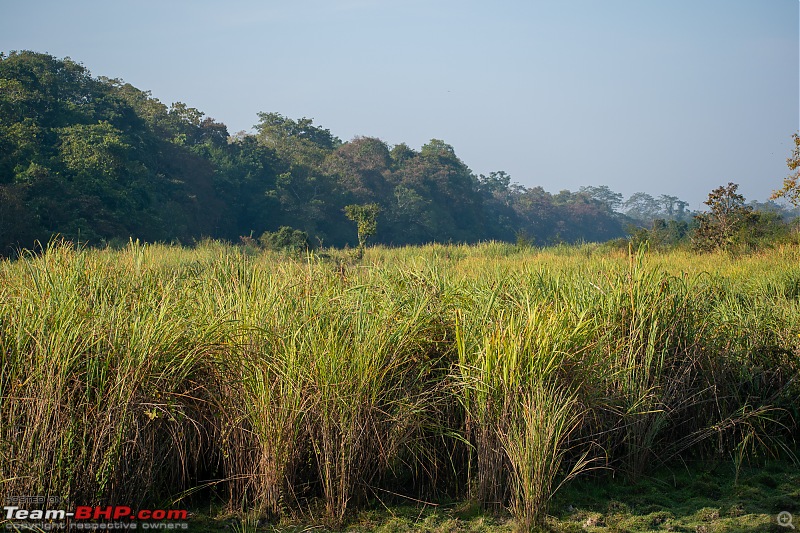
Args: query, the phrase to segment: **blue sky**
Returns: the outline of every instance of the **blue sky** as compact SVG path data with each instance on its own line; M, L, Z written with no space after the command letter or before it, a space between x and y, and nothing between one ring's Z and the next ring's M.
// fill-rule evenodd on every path
M228 125L230 133L252 128L259 111L275 111L293 118L309 117L346 141L357 135L377 136L390 144L404 142L417 149L433 137L446 141L476 174L505 169L517 182L555 192L587 185L607 185L626 196L638 191L679 196L697 210L712 188L733 180L748 199L764 200L788 173L785 162L800 121L800 64L798 0L614 0L518 1L422 0L150 1L137 2L0 0L0 49L4 51L30 49L80 61L96 75L124 79L168 104L179 100Z

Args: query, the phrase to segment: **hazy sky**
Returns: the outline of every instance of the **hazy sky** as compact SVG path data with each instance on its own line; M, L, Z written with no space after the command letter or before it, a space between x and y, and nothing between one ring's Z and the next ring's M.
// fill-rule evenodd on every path
M179 100L228 125L230 133L253 128L259 111L275 111L293 118L308 117L346 141L357 135L377 136L391 145L404 142L417 149L433 137L446 141L476 174L505 169L516 182L552 191L605 184L627 196L637 191L680 196L697 209L712 188L734 180L748 199L764 200L788 173L785 162L800 121L800 65L798 0L578 0L518 1L420 0L150 1L74 1L0 0L0 51L30 49L82 62L93 74L124 79L168 104Z

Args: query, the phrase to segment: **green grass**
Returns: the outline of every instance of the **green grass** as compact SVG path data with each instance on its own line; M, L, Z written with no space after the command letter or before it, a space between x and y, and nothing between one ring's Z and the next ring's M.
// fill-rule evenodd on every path
M777 514L782 511L799 513L798 503L800 472L794 464L783 462L769 462L760 467L745 466L738 476L729 462L706 461L695 464L675 464L659 469L644 477L634 486L621 482L609 482L605 480L578 480L558 496L558 510L552 520L564 531L594 523L594 527L586 527L590 531L762 531L779 530L776 523Z
M336 527L355 523L379 501L428 501L429 531L512 527L528 530L581 521L600 528L595 516L563 517L558 501L578 488L622 483L638 494L665 465L722 463L744 487L752 461L794 458L800 388L800 248L788 246L749 256L619 251L598 245L533 249L498 243L366 249L361 262L344 250L295 258L208 242L192 249L132 243L124 250L77 250L64 243L0 266L0 495L56 495L77 503L221 505L227 514L280 524L292 519ZM703 527L731 517L709 505L648 510L615 495L621 509L572 505L601 516L607 530L638 530L707 514ZM377 513L381 528L415 528L420 520ZM481 512L469 520L442 503L470 501ZM512 510L514 522L484 514Z
M793 464L780 461L770 461L760 466L745 466L737 478L731 463L723 461L705 461L694 465L678 463L660 468L643 477L633 486L625 480L589 477L575 481L554 497L550 514L540 530L554 532L621 532L696 531L719 532L786 531L777 525L777 514L785 510L800 515L800 470ZM516 525L509 511L488 512L476 505L465 502L449 502L436 505L383 504L373 500L368 508L350 516L341 529L356 532L475 532L498 533L516 531ZM264 532L301 532L313 527L315 531L334 531L307 517L304 521L287 519L277 524L261 524L256 530ZM208 514L191 521L193 531L224 531L231 519L215 518Z

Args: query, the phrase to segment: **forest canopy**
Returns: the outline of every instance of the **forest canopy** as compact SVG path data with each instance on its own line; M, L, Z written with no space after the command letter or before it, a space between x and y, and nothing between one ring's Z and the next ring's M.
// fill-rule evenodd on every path
M311 245L342 246L359 244L357 230L343 208L352 205L377 205L377 230L369 242L398 245L430 242L525 241L533 244L606 240L625 235L629 226L650 226L654 219L690 221L687 203L673 196L636 193L627 200L604 185L551 194L540 187L520 186L503 170L476 176L444 140L432 139L417 151L403 143L392 146L375 137L357 137L345 142L309 118L292 119L275 112L261 112L252 134L230 135L225 125L182 103L164 104L147 92L118 79L95 77L80 63L26 50L0 55L0 254L48 240L54 235L97 246L130 239L190 243L206 237L235 241L243 237L254 238L285 228L306 234Z

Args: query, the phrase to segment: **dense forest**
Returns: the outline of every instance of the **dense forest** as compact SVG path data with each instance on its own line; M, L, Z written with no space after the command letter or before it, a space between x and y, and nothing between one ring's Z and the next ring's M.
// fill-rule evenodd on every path
M534 244L606 240L632 234L636 228L666 228L677 237L685 235L693 219L687 203L674 196L637 193L627 199L603 185L552 194L541 188L518 185L503 171L476 176L445 141L433 139L418 150L401 143L393 147L374 137L356 137L346 143L308 118L292 119L277 113L260 113L253 133L230 134L225 125L180 102L167 106L147 92L115 78L95 77L80 63L35 52L0 53L0 255L47 240L55 235L94 246L128 241L129 237L149 241L192 243L206 237L234 241L262 238L261 243L306 239L311 246L357 245L357 230L343 209L349 205L377 204L377 230L371 242L395 245L434 242L521 241ZM764 208L779 210L773 203Z

